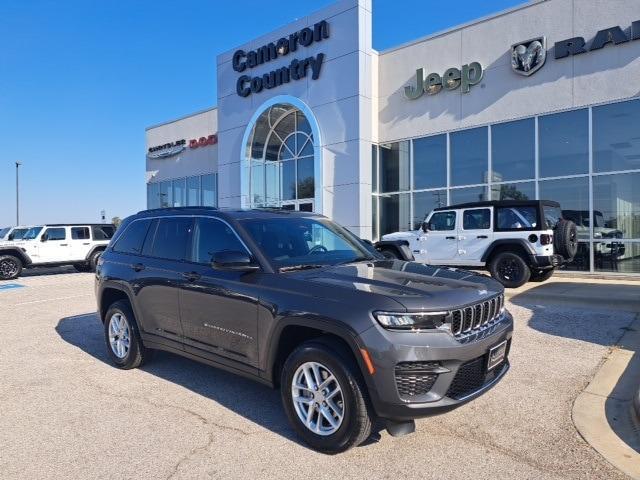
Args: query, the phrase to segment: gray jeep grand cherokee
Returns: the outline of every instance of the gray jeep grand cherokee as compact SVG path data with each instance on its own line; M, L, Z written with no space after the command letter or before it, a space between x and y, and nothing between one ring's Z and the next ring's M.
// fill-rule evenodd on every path
M392 436L413 432L415 418L446 412L482 394L499 381L509 369L508 356L513 327L512 317L504 308L503 287L489 277L384 258L369 245L325 217L309 213L273 210L231 211L192 207L143 211L125 220L102 256L96 272L96 293L108 354L116 366L125 369L141 366L155 349L173 352L280 388L285 411L294 429L312 448L325 452L339 452L360 444L371 434L373 420L381 419Z

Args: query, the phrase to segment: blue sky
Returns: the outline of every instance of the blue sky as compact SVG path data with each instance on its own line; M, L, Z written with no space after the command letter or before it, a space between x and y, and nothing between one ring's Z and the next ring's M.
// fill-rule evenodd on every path
M309 2L288 0L227 2L198 0L167 1L163 0L0 0L0 201L0 226L15 223L15 161L21 161L21 223L99 221L99 211L105 209L109 219L114 216L124 217L145 207L144 167L145 163L144 128L150 125L209 107L216 104L215 56L220 53L331 3L327 0ZM373 46L381 50L522 3L514 0L459 0L455 2L428 2L424 0L374 0Z

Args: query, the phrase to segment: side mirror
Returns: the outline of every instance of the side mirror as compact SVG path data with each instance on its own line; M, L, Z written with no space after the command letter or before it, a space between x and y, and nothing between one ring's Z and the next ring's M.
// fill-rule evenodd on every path
M43 235L40 240L42 242L46 242L48 239L46 235Z
M429 225L426 221L422 223L422 231L425 233L427 233L429 229Z
M9 241L13 241L15 237L15 236L13 233L9 235L7 239Z
M212 264L213 268L218 270L233 271L247 272L259 270L260 266L254 262L250 256L247 253L238 251L223 251L215 254Z

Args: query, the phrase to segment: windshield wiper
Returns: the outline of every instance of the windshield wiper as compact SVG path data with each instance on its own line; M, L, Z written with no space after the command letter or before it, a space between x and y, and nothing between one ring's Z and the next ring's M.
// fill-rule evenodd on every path
M355 263L365 261L369 261L374 260L374 258L369 256L359 256L352 259L340 262L335 265L342 265L351 263Z
M278 271L282 272L312 269L325 267L328 265L314 264L298 264L300 265L295 265L280 267Z

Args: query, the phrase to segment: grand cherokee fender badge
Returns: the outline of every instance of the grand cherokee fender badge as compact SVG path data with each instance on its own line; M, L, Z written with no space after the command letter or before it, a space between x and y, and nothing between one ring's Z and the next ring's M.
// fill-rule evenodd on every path
M512 69L517 73L524 76L530 76L541 68L544 64L547 56L546 47L546 38L544 36L517 43L511 46L511 61Z
M239 332L225 328L214 325L208 323L204 323L203 325L208 328L210 328L221 332L241 337L248 340L253 340L253 337L252 337L241 332Z

